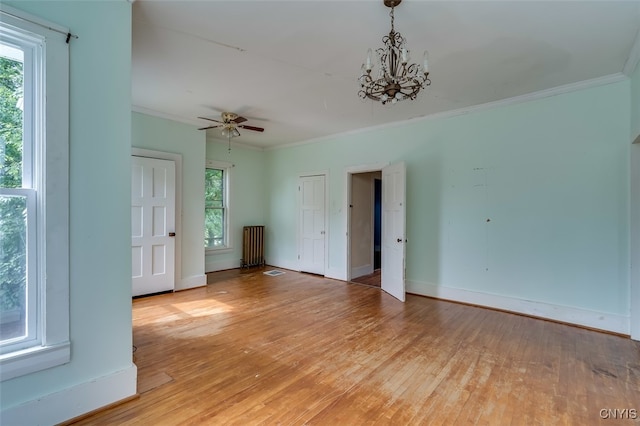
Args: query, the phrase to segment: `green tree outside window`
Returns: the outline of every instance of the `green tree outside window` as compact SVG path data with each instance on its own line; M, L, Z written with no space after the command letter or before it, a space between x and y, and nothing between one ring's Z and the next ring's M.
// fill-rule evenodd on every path
M225 192L224 183L224 171L220 169L207 168L205 174L205 248L217 248L225 246L225 223L226 209L224 197Z
M1 195L0 200L0 311L5 312L18 308L24 311L26 290L26 237L27 233L26 216L26 201L24 197ZM22 188L23 122L22 102L23 94L23 63L0 56L0 188ZM16 337L24 334L24 322L20 322L18 327L8 327L3 325L0 331L0 340ZM24 319L24 312L21 315Z

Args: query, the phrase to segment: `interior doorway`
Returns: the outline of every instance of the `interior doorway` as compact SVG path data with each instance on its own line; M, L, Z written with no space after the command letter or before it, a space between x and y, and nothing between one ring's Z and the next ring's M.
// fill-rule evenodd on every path
M373 171L351 174L351 198L349 206L350 222L349 242L350 248L350 273L351 281L378 287L381 287L381 244L382 204L382 170Z
M406 288L406 271L405 267L406 249L406 164L402 161L378 166L356 166L347 168L345 183L345 211L347 235L346 246L346 280L350 281L371 273L380 273L380 289L402 302L405 302ZM375 179L381 179L380 240L380 268L375 271L375 226L374 221ZM363 190L359 190L359 183L363 184ZM357 211L362 206L361 212Z

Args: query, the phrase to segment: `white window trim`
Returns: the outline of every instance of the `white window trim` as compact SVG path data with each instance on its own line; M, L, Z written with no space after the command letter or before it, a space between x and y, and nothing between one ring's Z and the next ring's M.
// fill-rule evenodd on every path
M40 336L39 343L31 347L0 355L0 380L3 381L66 363L70 361L69 318L69 113L69 53L66 39L67 29L0 3L0 19L2 27L12 31L1 30L3 34L21 34L27 39L45 39L40 44L44 59L42 64L44 68L42 88L37 95L37 105L45 105L43 112L35 109L36 116L33 121L36 125L32 130L36 139L35 166L35 177L39 190L37 196L37 236L39 293L38 298L38 323Z
M226 213L225 215L226 219L225 224L225 246L218 248L205 247L205 255L228 253L233 251L233 244L230 233L231 225L231 206L229 194L230 193L231 177L232 175L231 170L235 166L231 163L213 160L206 160L205 168L219 169L223 170L223 175L225 180L224 185L224 194L223 194Z

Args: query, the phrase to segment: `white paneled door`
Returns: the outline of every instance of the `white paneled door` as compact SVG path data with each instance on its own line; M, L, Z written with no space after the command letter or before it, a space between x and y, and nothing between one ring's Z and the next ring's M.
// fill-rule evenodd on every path
M317 176L304 176L300 178L299 186L300 198L300 216L299 221L300 229L299 233L300 237L300 241L299 266L301 271L324 275L325 271L325 176L319 175Z
M382 246L381 289L401 301L405 302L405 246L406 242L405 223L405 193L406 171L404 162L400 162L384 167L382 171L382 225L381 229L382 239Z
M132 156L131 219L132 254L132 295L136 296L166 291L174 289L175 223L175 165L173 161L142 157Z

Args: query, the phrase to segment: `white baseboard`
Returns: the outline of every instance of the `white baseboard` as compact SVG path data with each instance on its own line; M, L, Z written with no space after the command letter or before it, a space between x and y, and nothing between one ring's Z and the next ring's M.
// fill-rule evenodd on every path
M215 260L209 260L205 259L205 272L212 272L233 269L239 268L241 265L241 259L231 259L219 261Z
M292 261L273 259L267 259L266 264L275 268L280 268L289 270L294 271L300 271L299 263L296 261ZM327 278L343 281L347 281L346 273L344 268L327 268L324 275Z
M57 424L130 397L136 394L137 368L133 363L127 369L116 372L107 376L100 377L33 400L20 405L4 409L0 416L4 425L52 425Z
M176 285L175 289L176 291L205 286L207 281L206 275L202 274L203 275L197 275L185 278L182 279L179 285Z
M448 287L438 286L429 283L407 280L406 290L411 293L440 299L477 305L562 322L626 335L630 334L630 318L626 316L571 307L542 302L521 299Z
M351 270L351 279L356 278L361 276L368 275L372 274L374 271L373 265L369 264L357 267L352 267Z
M267 259L266 264L277 268L281 268L294 271L300 271L299 264L297 261L292 261L294 262L284 260L272 259Z

